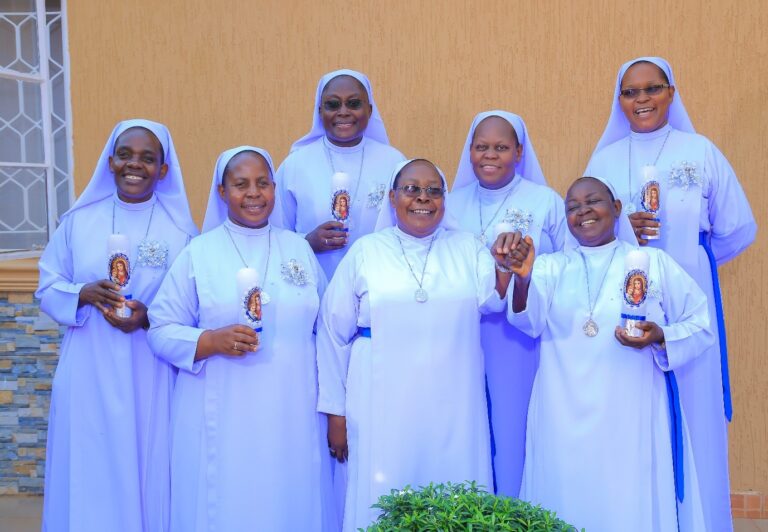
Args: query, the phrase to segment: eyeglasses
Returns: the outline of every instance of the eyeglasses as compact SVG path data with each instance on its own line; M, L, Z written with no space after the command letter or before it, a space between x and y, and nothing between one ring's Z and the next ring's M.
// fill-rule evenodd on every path
M431 199L438 199L444 197L445 189L441 187L422 187L412 184L395 187L394 190L401 190L407 197L416 198L421 196L422 192L426 193L426 196Z
M663 89L671 87L669 84L655 84L657 85L652 85L645 88L629 88L620 90L620 95L627 99L633 100L640 96L642 92L649 96L653 96L657 95L661 93Z
M341 108L343 103L345 103L347 109L352 110L358 110L362 108L364 104L363 100L359 98L350 98L345 102L338 99L333 99L322 102L322 106L324 110L329 111L337 111Z

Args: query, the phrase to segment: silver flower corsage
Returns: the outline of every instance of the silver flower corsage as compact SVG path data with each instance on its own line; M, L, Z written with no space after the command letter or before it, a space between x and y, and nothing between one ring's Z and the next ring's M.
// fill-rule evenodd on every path
M671 168L669 176L669 184L672 186L678 186L687 191L690 186L701 186L701 176L696 162L681 161L681 162Z
M169 246L167 242L159 240L151 240L143 239L138 246L138 257L137 261L138 265L150 267L165 268L167 264L169 252Z
M294 259L291 259L281 265L281 274L284 280L299 286L303 286L310 282L311 278L309 274L301 263Z
M513 208L507 210L501 222L512 224L513 231L518 231L525 236L529 233L530 227L533 222L533 215L528 211Z
M386 191L386 186L381 183L373 186L367 197L367 208L379 208L384 198Z

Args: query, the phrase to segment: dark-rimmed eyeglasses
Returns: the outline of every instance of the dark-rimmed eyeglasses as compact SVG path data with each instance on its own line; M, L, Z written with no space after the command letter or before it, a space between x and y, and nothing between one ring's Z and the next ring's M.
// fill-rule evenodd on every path
M423 191L429 199L438 199L444 197L445 189L441 187L422 187L410 184L408 185L395 187L394 190L400 190L407 196L413 198L420 197Z
M346 106L348 110L358 110L362 108L364 104L363 100L359 98L349 98L346 102L336 99L327 100L322 102L322 106L324 110L329 111L337 111L341 109L343 102Z
M643 88L629 88L620 90L620 95L625 98L631 100L635 99L641 95L639 94L644 93L649 96L653 96L657 95L661 93L663 89L671 87L669 84L656 84Z

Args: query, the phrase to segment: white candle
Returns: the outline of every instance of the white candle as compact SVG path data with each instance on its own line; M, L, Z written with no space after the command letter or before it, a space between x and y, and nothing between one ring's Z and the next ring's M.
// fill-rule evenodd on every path
M661 183L658 171L656 167L651 165L642 166L643 181L643 185L641 189L641 205L644 211L652 213L654 216L653 221L660 222L661 188ZM647 240L658 240L660 237L660 227L655 229L654 234L647 234L643 236Z
M130 240L127 235L119 234L111 234L108 238L107 246L109 265L109 270L107 274L108 279L114 280L112 277L113 262L115 259L114 255L121 254L128 256L130 251ZM123 318L129 318L132 312L129 307L124 304L120 307L115 307L114 311L116 316ZM120 292L127 301L132 298L129 287L130 282L128 280L125 285L120 288ZM130 276L130 266L129 262L118 259L125 267L125 275Z
M643 182L654 181L658 181L658 171L656 167L652 165L646 165L642 167Z
M128 254L130 249L130 241L127 235L117 234L111 234L108 238L108 243L107 247L110 255L119 252L123 253Z
M257 271L253 268L246 267L238 270L236 277L236 282L239 299L243 297L248 290L259 285L259 276Z
M649 279L648 275L650 259L647 252L640 250L632 250L625 256L625 273L623 291L623 301L622 316L625 330L629 336L639 337L643 336L643 331L635 327L636 321L644 321L646 317L646 299Z
M515 232L514 226L510 223L506 222L500 222L494 226L495 240L498 239L499 235L506 233Z
M334 192L338 190L343 190L350 191L351 179L350 175L344 172L335 172L332 177L332 186Z

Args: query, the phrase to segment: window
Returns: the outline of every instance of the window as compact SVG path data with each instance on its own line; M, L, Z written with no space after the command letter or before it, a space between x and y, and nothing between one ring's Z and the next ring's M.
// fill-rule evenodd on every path
M0 259L21 258L39 255L56 227L60 215L67 211L73 199L71 133L68 56L66 42L65 0L1 0L0 5Z

